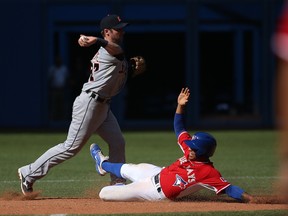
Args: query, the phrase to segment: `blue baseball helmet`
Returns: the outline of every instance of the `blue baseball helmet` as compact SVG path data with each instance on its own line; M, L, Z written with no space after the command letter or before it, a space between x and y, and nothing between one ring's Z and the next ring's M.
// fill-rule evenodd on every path
M209 133L203 132L198 132L193 135L191 140L186 140L184 141L186 145L187 145L193 150L196 152L196 156L199 157L205 157L209 158L209 157L213 156L214 153L217 145L216 139L211 135Z

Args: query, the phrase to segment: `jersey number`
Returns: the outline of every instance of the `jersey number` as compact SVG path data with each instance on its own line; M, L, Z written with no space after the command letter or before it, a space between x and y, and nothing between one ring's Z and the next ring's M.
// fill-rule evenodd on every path
M90 68L91 71L89 80L92 81L94 81L93 74L93 72L98 70L99 68L99 63L92 63L91 70Z

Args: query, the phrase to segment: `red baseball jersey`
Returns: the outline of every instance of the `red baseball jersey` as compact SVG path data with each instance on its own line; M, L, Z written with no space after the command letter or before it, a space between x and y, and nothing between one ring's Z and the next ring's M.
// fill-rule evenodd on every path
M205 188L213 190L217 195L231 184L223 178L218 170L214 168L213 163L209 161L205 162L193 161L188 160L190 149L184 142L186 140L190 140L192 138L188 132L184 131L179 135L178 140L178 144L182 150L185 155L179 159L169 166L162 169L160 173L160 184L163 192L167 198L172 199L182 197L188 195L197 191L201 189Z

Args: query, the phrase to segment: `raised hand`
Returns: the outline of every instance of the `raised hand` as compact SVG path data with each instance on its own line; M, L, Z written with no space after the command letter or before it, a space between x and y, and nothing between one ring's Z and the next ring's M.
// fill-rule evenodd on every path
M188 102L190 94L190 92L189 88L185 87L187 88L182 88L182 89L178 97L178 101L177 99L178 104L184 106L182 105L186 105L187 101Z

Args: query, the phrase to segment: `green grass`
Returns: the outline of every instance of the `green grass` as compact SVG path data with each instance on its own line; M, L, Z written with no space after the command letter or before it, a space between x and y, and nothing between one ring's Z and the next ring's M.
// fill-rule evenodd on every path
M241 187L251 194L260 195L267 195L275 193L273 185L278 178L277 173L278 164L277 151L277 131L267 130L262 131L208 131L216 137L218 144L215 154L211 159L215 166L228 181ZM62 164L52 168L46 177L40 180L34 185L34 189L42 191L41 196L54 197L83 197L87 195L87 191L95 190L96 196L101 187L109 182L109 176L100 177L95 171L93 162L89 153L89 149L90 143L95 142L101 146L104 154L107 154L107 146L96 134L90 138L87 144L78 155ZM17 169L22 166L32 162L45 151L56 144L60 143L66 139L66 133L8 133L6 134L0 134L0 143L1 147L0 160L1 168L0 183L0 192L1 194L7 191L20 191L17 173ZM167 166L183 155L176 142L176 138L173 132L162 132L123 132L127 142L126 147L127 162L139 163L144 162L152 163L161 166ZM237 212L229 213L229 215L284 215L282 211L257 211L260 213L254 212ZM224 215L227 213L211 213L193 213L193 215ZM163 215L173 215L171 214L149 214L154 216ZM180 216L192 215L187 213Z

